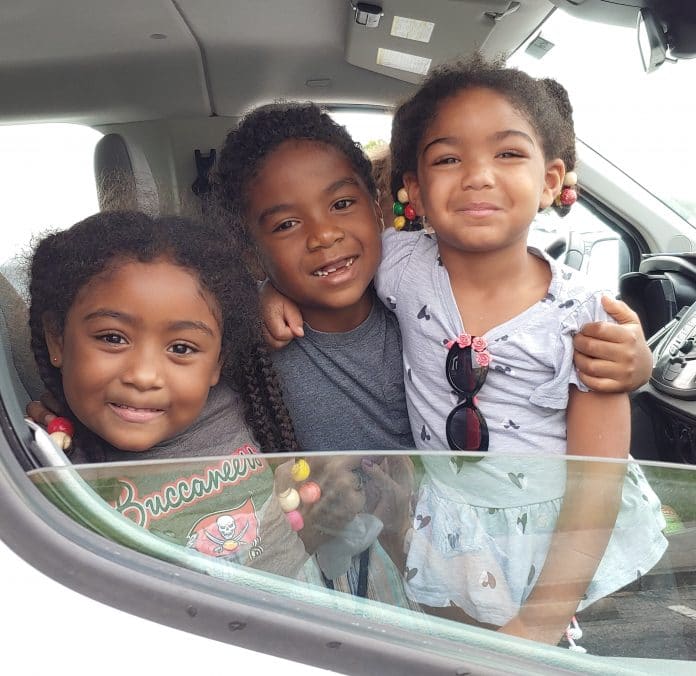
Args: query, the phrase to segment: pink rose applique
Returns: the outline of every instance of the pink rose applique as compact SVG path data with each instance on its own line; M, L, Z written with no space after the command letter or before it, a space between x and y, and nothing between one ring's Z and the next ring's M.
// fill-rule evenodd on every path
M488 345L486 340L482 337L474 337L471 343L472 347L475 352L482 352L487 349Z
M457 339L456 343L457 342L460 348L466 348L472 344L472 338L469 334L465 333L461 333Z
M489 352L476 352L475 355L477 364L482 367L486 367L490 365L491 359Z

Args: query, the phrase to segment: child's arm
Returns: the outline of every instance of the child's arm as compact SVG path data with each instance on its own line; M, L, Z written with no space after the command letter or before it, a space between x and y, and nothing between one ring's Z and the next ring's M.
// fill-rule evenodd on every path
M534 587L517 616L500 630L506 633L555 645L561 637L587 589L603 556L614 526L620 505L625 464L607 462L568 461L566 492L544 566ZM602 458L626 458L628 454L630 411L626 394L581 393L572 385L567 413L568 454Z
M652 368L652 354L647 344L637 315L625 303L606 296L601 299L605 310L618 323L602 322L593 322L584 325L574 340L575 355L574 360L582 382L594 391L610 393L621 392L630 392L648 381Z
M296 337L304 336L303 319L297 304L278 291L267 279L259 288L259 295L263 325L262 329L265 341L270 348L277 349L284 347Z
M404 547L406 534L411 527L410 508L415 488L415 468L409 455L385 456L379 464L367 458L362 461L362 467L369 478L366 488L366 501L365 510L377 516L383 522L383 529L379 537L380 543L399 570L403 570L406 562Z

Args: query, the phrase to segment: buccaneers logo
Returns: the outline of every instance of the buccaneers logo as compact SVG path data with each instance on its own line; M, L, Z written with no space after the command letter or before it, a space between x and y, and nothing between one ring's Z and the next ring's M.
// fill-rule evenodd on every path
M261 552L258 519L250 497L240 506L234 509L210 515L200 520L192 529L189 535L187 546L207 555L218 557L236 557L244 545L249 546L249 553L252 559Z

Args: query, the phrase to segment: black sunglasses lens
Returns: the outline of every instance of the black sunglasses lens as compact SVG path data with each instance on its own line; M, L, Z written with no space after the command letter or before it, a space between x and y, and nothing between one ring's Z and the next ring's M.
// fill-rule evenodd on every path
M446 365L446 373L449 384L459 393L472 396L480 390L486 378L488 368L479 365L475 363L476 353L470 348L461 348L456 344L450 348L447 356Z
M488 431L486 422L479 410L471 403L467 401L456 406L449 415L446 422L446 433L449 446L452 450L473 451L486 451L488 447Z

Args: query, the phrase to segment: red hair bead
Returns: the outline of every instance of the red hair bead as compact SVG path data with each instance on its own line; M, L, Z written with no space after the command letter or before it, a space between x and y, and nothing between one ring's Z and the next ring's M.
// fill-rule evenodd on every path
M62 432L71 437L74 437L74 425L69 419L62 417L54 417L47 425L47 431L50 435L55 432Z
M416 214L415 210L411 204L407 204L404 208L404 216L409 220L415 220L417 215Z
M561 191L560 198L561 205L566 206L570 206L576 202L577 198L577 192L572 187L566 187Z

